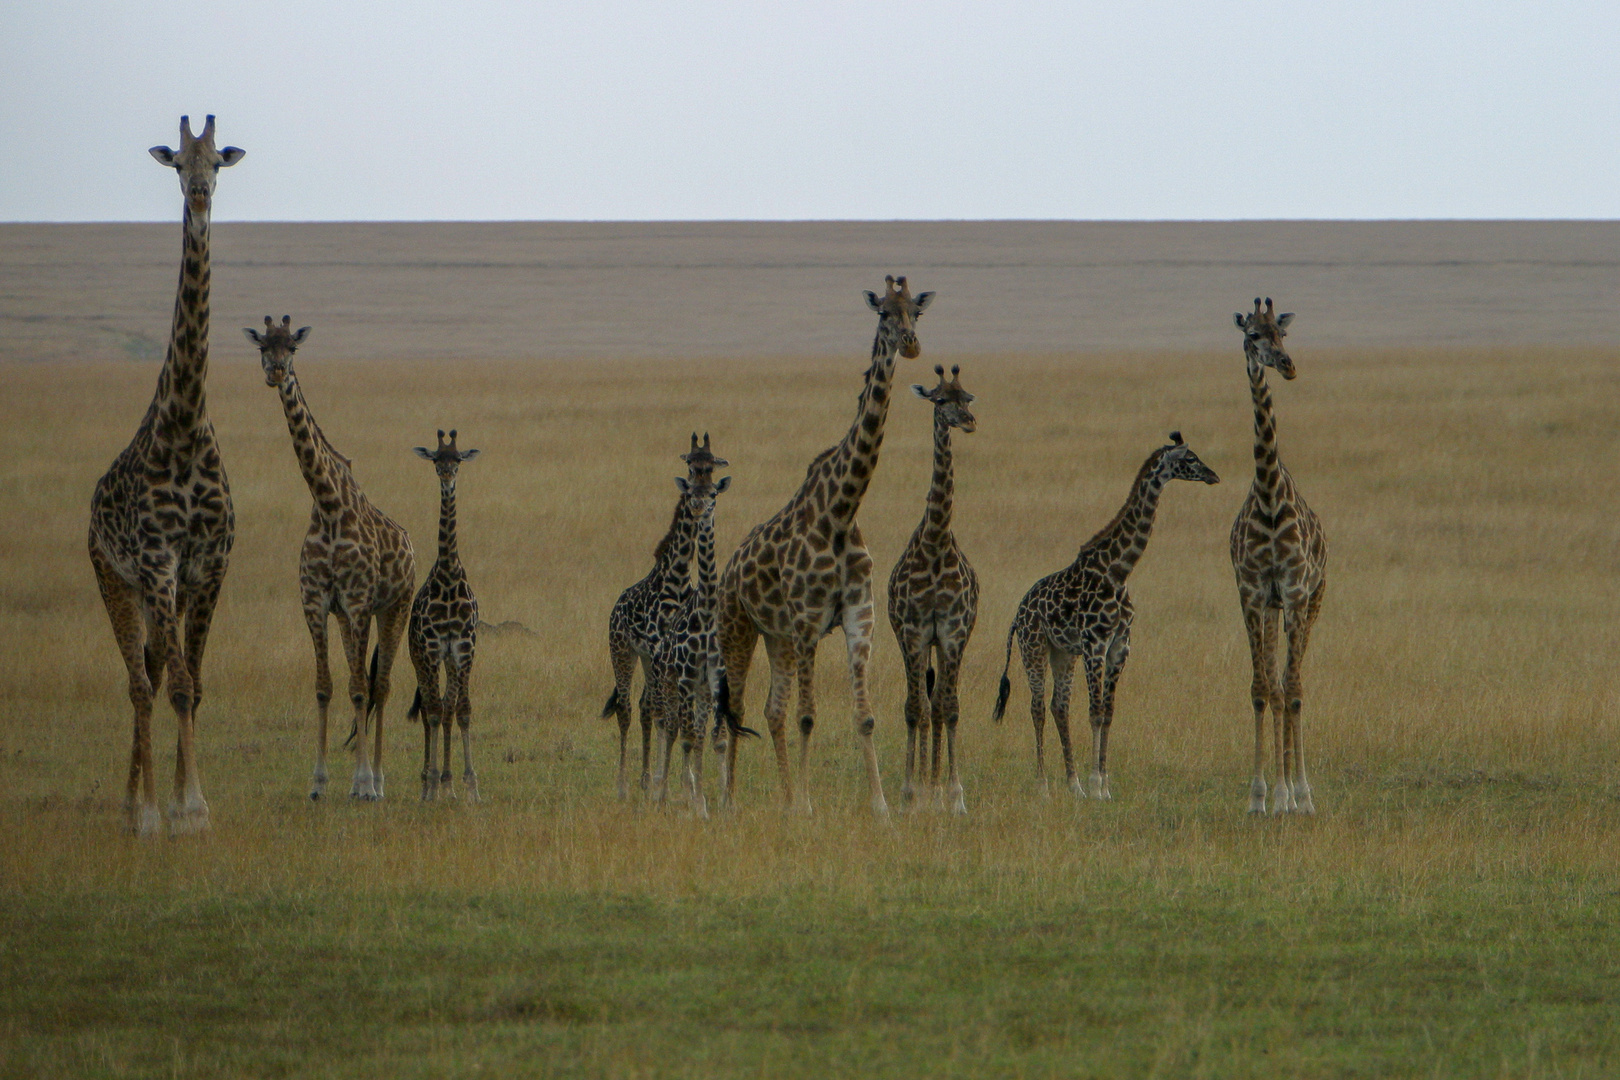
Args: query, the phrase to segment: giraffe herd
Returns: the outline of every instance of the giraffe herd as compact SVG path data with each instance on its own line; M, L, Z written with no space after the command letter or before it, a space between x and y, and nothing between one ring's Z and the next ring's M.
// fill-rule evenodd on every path
M619 724L618 797L627 799L633 671L642 667L640 788L652 802L666 801L676 739L682 743L681 782L694 815L708 816L702 765L707 743L719 757L721 807L735 803L737 760L748 671L761 638L770 672L764 712L786 806L809 814L815 649L836 628L844 633L856 731L874 815L888 815L873 735L876 722L868 688L875 617L872 559L855 518L878 465L898 361L921 356L916 324L935 296L891 275L882 294L865 293L878 324L853 423L840 441L812 459L799 490L776 515L752 529L717 575L714 536L715 504L732 479L713 475L729 465L693 432L672 520L646 577L623 591L608 620L614 688L602 712ZM139 835L162 829L151 746L152 703L166 681L178 725L176 772L167 825L176 834L207 829L209 813L196 763L195 730L204 648L235 534L230 490L206 402L210 299L209 222L218 170L244 157L237 147L216 148L214 116L197 136L182 116L180 148L154 147L152 157L177 171L183 192L183 256L169 347L153 400L135 436L94 488L89 536L90 559L128 674L134 725L125 825ZM383 799L383 717L399 642L405 637L419 687L407 717L423 728L422 801L450 793L451 723L462 732L464 800L480 797L472 759L470 686L479 610L456 547L456 486L459 467L480 453L458 448L456 430L414 453L433 463L441 494L437 558L418 592L410 536L364 495L351 468L313 418L294 370L294 356L311 331L265 317L265 330L245 329L282 404L298 464L314 501L299 568L302 603L316 658L317 740L311 799L325 796L329 701L328 619L335 616L348 668L356 765L351 798ZM1231 553L1252 654L1255 752L1249 811L1267 812L1265 712L1273 718L1271 813L1314 813L1303 750L1301 665L1325 589L1326 539L1279 457L1266 366L1292 380L1295 366L1281 344L1292 316L1257 298L1252 313L1238 315L1254 409L1255 476L1231 533ZM1037 779L1044 789L1045 678L1052 675L1051 711L1073 794L1108 799L1107 744L1115 691L1129 651L1133 611L1125 582L1149 540L1159 498L1170 480L1219 482L1177 431L1145 460L1120 511L1065 568L1034 583L1013 615L993 718L1004 715L1015 639L1030 688ZM956 740L960 667L978 615L979 581L951 530L955 480L950 431L971 434L977 425L958 369L935 366L938 385L911 389L933 407L933 472L922 519L889 576L888 613L905 668L907 749L902 809L929 804L965 814ZM1070 743L1069 699L1076 660L1086 672L1092 740L1089 788L1077 771ZM790 766L787 721L793 703L798 727L797 784ZM1279 621L1288 646L1282 675L1278 674Z

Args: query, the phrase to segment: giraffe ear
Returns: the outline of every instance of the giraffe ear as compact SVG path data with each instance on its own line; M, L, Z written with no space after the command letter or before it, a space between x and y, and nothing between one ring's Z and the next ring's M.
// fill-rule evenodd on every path
M925 386L918 384L912 384L911 388L915 395L926 401L932 401L930 391Z
M473 460L480 456L481 452L479 449L471 449L459 452L460 460L464 462Z
M688 493L690 486L687 479L682 477L675 477L675 483L679 491L683 494Z
M725 476L715 483L715 494L724 493L730 486L732 478L729 476Z
M262 345L262 338L260 334L252 328L244 327L243 332L247 339L256 345Z
M1290 324L1294 317L1294 313L1290 312L1286 312L1279 315L1276 320L1279 328L1285 328Z
M176 152L167 146L155 146L148 149L151 156L162 165L169 167L176 167Z
M919 313L927 309L932 302L935 295L934 291L926 291L916 296L914 301L916 304Z
M436 456L426 448L421 446L413 447L414 454L426 460L434 461Z
M312 328L307 326L301 328L291 335L291 340L294 345L301 345L307 338Z
M881 311L881 302L878 296L872 291L867 291L864 293L868 307L875 311ZM154 154L156 153L156 149L154 149Z
M1248 327L1247 318L1242 312L1234 313L1235 324L1239 330L1247 331Z
M228 167L234 165L244 157L246 152L240 148L232 146L228 146L219 151L221 156L220 167Z

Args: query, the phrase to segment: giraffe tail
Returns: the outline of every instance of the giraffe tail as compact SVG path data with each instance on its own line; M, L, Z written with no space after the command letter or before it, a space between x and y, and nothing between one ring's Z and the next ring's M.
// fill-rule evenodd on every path
M1011 688L1009 675L1011 650L1016 626L1016 621L1009 629L1006 642L1006 658L1003 671L999 685L997 698L993 713L993 720L999 724L1003 719Z
M724 721L730 731L737 737L759 737L757 731L742 725L740 715L733 709L728 676L722 673L719 680L716 696L716 712L718 717Z
M422 716L423 706L422 693L420 687L418 687L410 707L407 714L407 720L416 720Z
M366 716L368 720L377 709L376 694L376 685L380 660L380 644L374 648L369 668L367 688L367 703ZM351 723L351 730L344 743L345 749L353 744L358 734L358 727L356 723Z
M926 670L925 679L925 692L931 699L936 679L935 670L931 664Z
M622 698L617 685L610 695L601 711L600 718L605 719L616 716L621 710L627 708L627 704Z

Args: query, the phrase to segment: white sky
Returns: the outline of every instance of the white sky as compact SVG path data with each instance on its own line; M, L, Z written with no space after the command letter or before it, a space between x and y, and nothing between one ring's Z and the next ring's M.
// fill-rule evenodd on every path
M247 149L245 161L222 176L216 220L1031 218L1134 219L1526 217L1620 217L1620 3L1346 2L885 3L574 0L565 3L323 2L6 0L0 11L0 221L175 220L179 189L144 152L152 144L178 145L178 116L218 113L220 141Z

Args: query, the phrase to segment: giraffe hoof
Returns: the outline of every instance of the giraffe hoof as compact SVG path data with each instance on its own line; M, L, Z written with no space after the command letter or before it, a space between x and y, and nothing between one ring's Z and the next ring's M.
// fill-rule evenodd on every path
M1314 805L1309 788L1296 792L1296 799L1295 812L1306 815L1314 815Z
M156 806L144 805L137 807L131 807L128 828L131 833L138 836L154 835L161 831L162 825L162 818Z
M171 836L191 835L205 832L209 827L209 811L206 803L200 800L194 805L176 806L171 808L169 816L169 832Z

